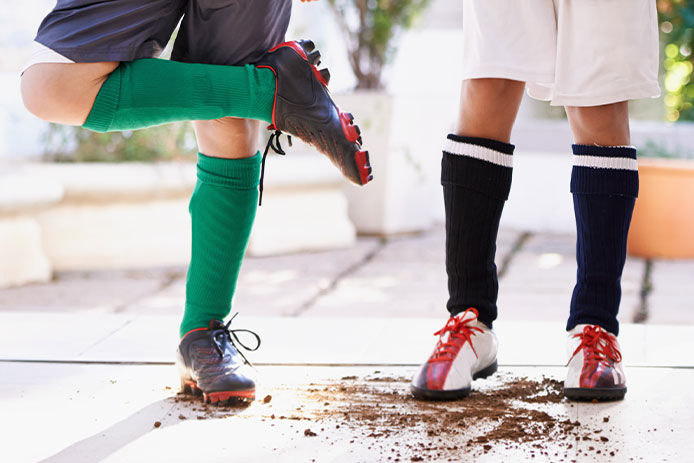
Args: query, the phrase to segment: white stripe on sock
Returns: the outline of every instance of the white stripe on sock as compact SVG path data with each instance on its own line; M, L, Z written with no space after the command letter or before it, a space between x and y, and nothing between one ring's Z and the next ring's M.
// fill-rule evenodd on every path
M596 168L613 169L638 171L638 167L637 160L635 159L620 157L605 157L585 155L573 155L573 165L575 166Z
M458 142L447 138L444 144L443 151L455 155L465 156L485 161L505 167L512 168L513 166L513 156L508 154L502 153L489 148L473 144Z

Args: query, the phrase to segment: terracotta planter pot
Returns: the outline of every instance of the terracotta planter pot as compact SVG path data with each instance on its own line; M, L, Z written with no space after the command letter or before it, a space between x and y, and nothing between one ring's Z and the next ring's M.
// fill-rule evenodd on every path
M665 159L644 159L639 161L640 189L630 229L628 243L628 253L635 256L659 258L694 258L694 161Z

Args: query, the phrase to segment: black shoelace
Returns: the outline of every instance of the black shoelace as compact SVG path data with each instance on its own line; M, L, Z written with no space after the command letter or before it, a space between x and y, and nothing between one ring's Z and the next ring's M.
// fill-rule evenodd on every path
M282 135L282 131L276 130L271 135L266 146L262 159L261 166L261 173L259 183L259 206L263 205L262 204L263 187L266 158L268 154L270 148L272 148L275 153L282 155L286 155L286 152L282 148L280 142L280 135ZM288 143L291 148L292 145L291 135L287 135L288 139Z
M229 327L233 320L239 313L235 313L231 318L223 327L211 329L211 333L215 348L219 354L220 358L224 358L224 351L227 342L230 342L248 365L252 365L238 347L240 347L248 351L255 351L259 348L261 343L260 338L255 332L245 329L238 329L230 330ZM243 332L249 333L256 338L257 344L254 348L250 348L240 341L236 333L240 333Z

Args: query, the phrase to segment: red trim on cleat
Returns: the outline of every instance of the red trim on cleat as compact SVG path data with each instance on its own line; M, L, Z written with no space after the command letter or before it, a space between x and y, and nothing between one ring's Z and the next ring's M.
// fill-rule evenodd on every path
M340 112L339 116L343 132L347 140L351 143L355 143L360 135L358 131L352 123L352 119L349 113Z
M302 47L295 41L287 41L289 42L284 42L277 45L268 51L267 53L273 52L283 47L288 47L292 49L296 52L303 58L308 61L307 55Z
M204 330L206 330L209 328L202 327L200 328L193 329L185 333L181 339L181 340L185 338L189 334L193 332Z
M320 72L315 65L311 65L312 70L318 81L326 88L328 87L328 83Z
M357 165L359 172L362 185L364 185L374 178L370 175L369 166L368 151L357 151L355 154L355 161Z
M277 95L278 91L277 79L278 77L276 72L271 66L261 65L256 68L263 68L271 70L275 76L275 92L273 100L272 117L272 125L268 126L268 130L276 130L276 120L275 116L276 110Z
M204 393L203 397L205 401L214 404L216 403L230 401L228 400L232 399L255 400L255 390L239 391L222 391L218 392Z

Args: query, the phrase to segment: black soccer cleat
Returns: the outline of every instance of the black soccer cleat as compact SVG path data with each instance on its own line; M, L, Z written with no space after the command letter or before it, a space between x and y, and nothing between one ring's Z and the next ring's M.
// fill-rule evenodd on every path
M255 400L255 383L250 377L247 370L250 364L238 350L234 340L242 347L248 350L256 350L260 344L260 339L256 334L248 330L229 330L230 320L226 325L218 320L212 320L209 327L192 330L185 334L179 345L177 353L177 364L181 378L181 391L185 393L191 393L195 395L202 395L205 402L220 405L232 404L238 402L251 401ZM250 333L256 337L258 344L254 349L249 349L240 342L235 333L244 331Z
M282 43L273 48L255 65L259 68L270 68L276 76L276 89L272 115L272 124L268 128L295 136L312 145L331 160L340 170L345 177L357 185L364 185L373 179L368 152L361 149L362 142L359 128L353 124L353 115L341 112L331 98L327 88L330 75L327 69L319 70L315 67L320 64L320 53L311 41L292 41Z

